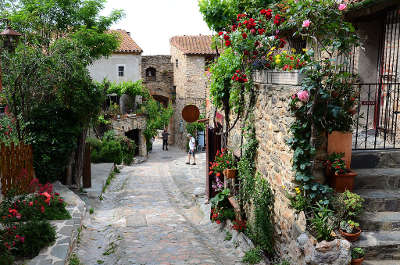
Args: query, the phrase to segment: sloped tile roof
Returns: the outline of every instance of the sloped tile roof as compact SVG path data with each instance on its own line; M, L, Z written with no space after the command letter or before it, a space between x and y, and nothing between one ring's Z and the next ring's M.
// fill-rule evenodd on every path
M205 35L189 36L183 35L185 36L175 36L170 39L170 44L178 49L187 55L215 55L216 53L215 49L212 49L211 45L212 43L212 36L210 35Z
M111 33L116 33L120 35L121 37L121 42L118 50L115 51L115 53L128 53L141 54L143 51L135 42L131 37L127 31L119 29L115 30L110 30Z

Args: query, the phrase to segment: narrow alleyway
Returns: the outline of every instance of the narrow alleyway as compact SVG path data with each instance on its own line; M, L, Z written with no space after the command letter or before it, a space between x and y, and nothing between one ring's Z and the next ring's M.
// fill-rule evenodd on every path
M240 256L234 246L224 243L224 234L220 232L218 225L210 223L208 219L196 205L193 199L194 194L200 195L204 194L204 187L205 153L200 153L197 158L197 165L185 165L186 154L172 146L168 152L162 151L160 142L156 141L148 162L123 168L113 181L103 196L103 200L89 217L81 234L76 252L82 264L88 265L95 264L119 264L123 265L140 264L240 264Z

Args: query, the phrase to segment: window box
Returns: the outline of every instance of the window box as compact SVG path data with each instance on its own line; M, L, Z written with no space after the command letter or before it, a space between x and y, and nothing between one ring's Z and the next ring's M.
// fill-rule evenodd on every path
M289 71L266 70L265 70L261 70L263 71L258 71L254 72L253 78L256 83L268 84L289 85L300 85L302 80L303 80L304 76L299 70Z

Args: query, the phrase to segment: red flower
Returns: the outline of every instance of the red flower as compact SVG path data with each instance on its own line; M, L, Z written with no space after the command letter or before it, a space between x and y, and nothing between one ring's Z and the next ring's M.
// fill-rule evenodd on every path
M262 29L258 29L258 34L260 34L260 35L264 33L265 31L265 29L261 28Z
M231 47L231 41L227 40L225 43L225 46L229 47L230 45Z
M230 36L226 34L225 33L224 38L225 40L229 40L230 38Z
M286 46L286 41L285 40L281 38L280 41L280 45L279 46L280 48L284 48L285 44Z
M211 171L210 170L209 175L212 175L213 173L213 171Z
M218 34L219 36L223 35L223 32L219 32Z
M44 213L45 211L45 209L43 205L41 207L41 212Z
M251 29L250 31L254 36L256 34L256 30L255 29Z
M217 177L221 177L219 176L221 175L219 171L216 175Z
M243 39L246 39L247 38L247 34L245 32L243 33L242 34Z
M274 20L274 24L278 26L286 20L281 16L278 14L276 14Z

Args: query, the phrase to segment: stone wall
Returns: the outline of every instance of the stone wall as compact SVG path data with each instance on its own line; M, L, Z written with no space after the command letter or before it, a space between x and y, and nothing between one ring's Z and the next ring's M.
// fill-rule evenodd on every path
M150 91L151 95L157 95L165 97L166 99L170 99L173 86L173 66L171 62L171 56L165 55L159 55L155 56L142 56L142 67L141 74L143 83ZM151 68L156 69L155 77L149 76L146 75L146 70L150 69Z
M186 55L175 47L171 45L171 62L173 63L174 73L174 85L176 88L175 113L173 118L175 126L175 142L180 148L185 149L187 142L186 122L182 118L182 110L187 105L196 105L202 114L206 114L206 101L208 80L205 73L206 56L194 55Z
M275 215L275 228L276 250L279 256L292 261L292 264L304 264L304 255L296 240L306 230L304 214L296 214L294 210L289 208L289 201L285 195L285 188L288 189L293 186L294 176L292 169L292 162L293 152L285 142L290 137L289 132L289 128L293 118L288 110L289 98L301 88L296 85L285 85L265 84L268 82L263 77L268 75L256 75L255 82L255 88L257 94L254 112L254 116L256 135L259 145L256 156L256 165L257 171L268 180L275 195L275 203L274 207ZM240 130L240 126L236 126L236 128L231 132L228 141L228 147L234 150L237 155L241 155L239 150L243 140Z
M125 133L132 130L138 129L139 131L139 142L134 143L139 146L139 156L147 156L147 152L146 139L143 133L146 128L146 118L143 116L129 115L128 117L120 118L121 119L112 120L112 126L114 131L117 136L125 136Z
M152 96L158 101L164 104L170 103L173 99L174 73L174 69L173 65L171 61L171 56L167 55L157 55L155 56L142 56L142 68L141 72L143 83L149 90ZM170 134L168 140L169 144L174 144L174 121L172 117L170 123L168 127L168 131ZM155 69L155 76L149 76L147 71L152 68Z

